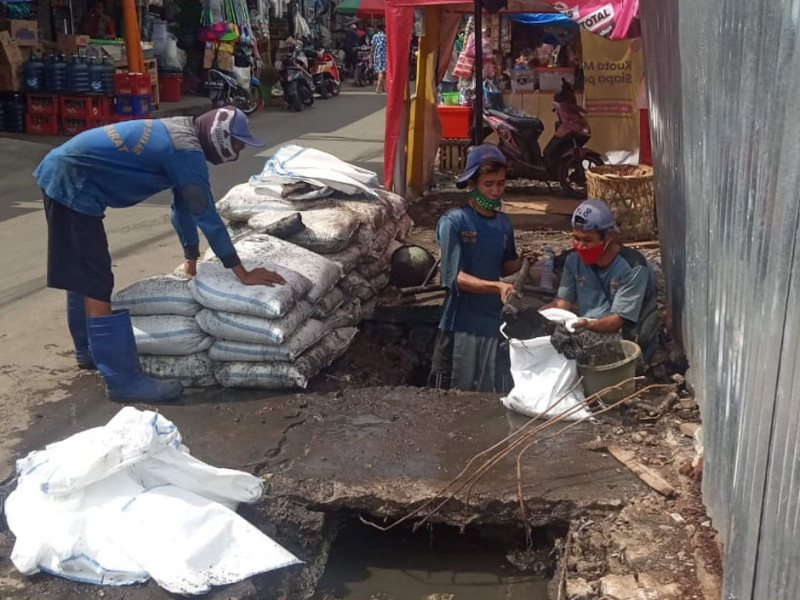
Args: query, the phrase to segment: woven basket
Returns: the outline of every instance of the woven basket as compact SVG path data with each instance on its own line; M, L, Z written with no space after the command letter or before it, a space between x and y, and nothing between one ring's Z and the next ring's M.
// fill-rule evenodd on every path
M610 207L615 217L619 229L618 240L623 241L637 241L657 239L656 217L654 201L653 168L643 165L606 165L592 168L586 171L589 198L602 200Z

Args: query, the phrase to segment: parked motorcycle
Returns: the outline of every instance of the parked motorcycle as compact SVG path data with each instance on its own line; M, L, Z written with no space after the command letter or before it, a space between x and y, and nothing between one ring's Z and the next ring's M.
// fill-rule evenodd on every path
M262 102L262 83L254 74L254 65L251 57L248 57L248 67L237 67L238 73L234 74L228 73L219 69L216 55L211 67L208 71L207 79L204 85L214 108L231 105L237 107L247 114L251 114L258 109Z
M341 91L341 79L339 69L335 59L329 51L323 49L319 49L315 51L312 70L314 89L324 100L332 96L337 96Z
M298 112L302 111L304 106L309 107L314 104L314 81L308 70L308 60L302 52L294 52L283 59L280 70L281 82L285 102L290 109Z
M509 165L508 177L547 181L558 181L565 193L577 198L585 198L587 190L585 169L604 164L601 155L585 146L591 137L591 131L585 116L585 110L577 104L573 88L566 80L562 80L562 89L554 95L554 110L557 115L556 131L542 152L539 139L544 130L541 120L536 117L523 117L512 115L502 103L500 94L488 92L484 115L484 136L495 132L499 139L498 147L506 157Z
M371 60L371 51L370 47L365 45L358 48L358 60L355 73L355 86L362 87L374 84L375 82L375 72Z

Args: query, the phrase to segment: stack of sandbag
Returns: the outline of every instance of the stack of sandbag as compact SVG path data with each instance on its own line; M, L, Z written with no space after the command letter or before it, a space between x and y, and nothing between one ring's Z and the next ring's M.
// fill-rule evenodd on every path
M128 310L131 315L131 322L142 368L145 373L154 377L176 379L188 387L202 387L216 384L208 351L214 340L200 328L195 317L202 309L189 290L189 280L171 275L164 275L150 278L133 284L114 294L111 305L114 310Z
M277 272L285 279L285 284L273 286L248 286L241 283L232 272L213 258L199 264L196 276L188 286L195 300L204 308L195 316L198 327L213 339L208 352L216 380L224 386L275 389L296 387L305 388L309 380L330 364L348 348L358 330L354 327L360 320L360 303L351 303L337 285L343 274L339 266L321 255L267 234L253 234L238 241L235 246L243 265L249 269L261 267Z

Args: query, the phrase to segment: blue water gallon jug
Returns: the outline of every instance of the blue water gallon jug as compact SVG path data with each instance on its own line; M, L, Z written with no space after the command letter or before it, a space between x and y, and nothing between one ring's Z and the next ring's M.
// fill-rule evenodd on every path
M44 90L45 80L44 74L45 66L44 61L38 57L35 50L31 50L29 58L23 65L23 78L26 91L40 91Z
M78 94L88 93L90 89L89 66L82 57L75 55L67 68L67 88L69 93Z
M104 94L112 97L115 93L115 83L116 67L104 57L101 64L102 64L104 71Z
M93 94L105 94L105 68L101 62L95 58L91 58L88 65L89 81L89 91Z
M44 90L53 93L63 93L67 91L67 67L62 54L53 54L48 57L44 67Z

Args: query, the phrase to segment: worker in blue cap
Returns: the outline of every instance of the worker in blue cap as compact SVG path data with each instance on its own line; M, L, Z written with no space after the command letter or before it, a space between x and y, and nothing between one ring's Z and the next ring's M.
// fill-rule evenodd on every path
M207 163L219 164L236 160L246 145L261 147L262 143L251 135L246 114L232 107L215 109L198 117L134 120L89 130L74 137L48 153L33 173L42 191L48 227L47 287L67 290L68 326L74 343L78 367L99 370L105 381L110 399L123 402L146 401L155 402L173 400L183 392L180 382L148 378L141 372L128 311L112 311L111 300L114 280L103 220L106 209L131 207L168 188L173 191L172 222L184 251L186 276L194 276L199 252L198 227L219 259L246 285L273 285L285 283L281 276L263 268L247 269L241 264L225 226L215 208Z
M500 279L519 271L522 262L516 250L513 226L508 216L501 212L502 200L506 185L506 159L500 150L488 143L474 148L468 155L466 169L457 181L458 188L470 188L470 198L466 206L450 210L440 218L437 227L437 241L441 249L441 282L447 293L433 356L429 385L433 387L489 392L497 392L496 363L502 307L514 293L513 285Z
M574 325L575 332L593 334L596 340L602 341L602 336L614 335L635 342L641 347L645 359L650 358L657 348L659 324L655 276L652 268L641 253L618 242L616 237L617 227L612 211L603 201L589 199L580 204L572 216L572 238L574 251L567 255L556 299L541 309L554 307L573 311L582 318Z

